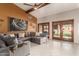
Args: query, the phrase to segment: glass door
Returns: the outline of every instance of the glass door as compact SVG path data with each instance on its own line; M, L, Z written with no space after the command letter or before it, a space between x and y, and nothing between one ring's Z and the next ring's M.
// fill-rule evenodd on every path
M52 27L53 29L53 39L60 39L61 36L60 31L61 30L60 23L55 22L55 24L54 22Z
M63 40L70 41L74 41L72 40L73 38L73 26L71 22L69 23L63 23L62 28L62 34L63 38L62 36Z
M42 25L39 25L39 31L41 34L43 29Z
M39 24L38 25L38 32L46 33L48 36L49 38L49 23L41 23Z
M49 24L44 24L43 28L43 32L47 32L48 33L49 32L48 28L49 30L48 25Z
M58 39L68 41L73 41L73 20L68 20L70 21L65 21L53 22L52 24L52 28L53 32L52 30L53 34L52 37L53 35L53 39Z

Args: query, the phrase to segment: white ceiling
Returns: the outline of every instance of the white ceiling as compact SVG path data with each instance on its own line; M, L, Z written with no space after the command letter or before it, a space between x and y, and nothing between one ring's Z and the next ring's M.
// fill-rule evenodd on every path
M13 3L16 5L26 11L32 8L33 8L33 6L29 6L24 4L25 3ZM34 5L36 3L28 3L26 4ZM37 3L37 5L39 4L41 3Z
M41 18L46 16L55 14L63 12L68 11L79 8L79 4L75 3L52 3L48 5L34 11L29 14L31 14L38 18ZM33 7L25 5L22 4L24 3L17 3L15 4L21 8L26 11L27 10Z
M23 3L16 3L14 4L26 11L32 8L32 6L23 5L25 4ZM29 3L32 5L34 3Z
M71 10L78 8L79 8L79 4L75 3L54 3L50 4L44 7L39 9L32 12L30 13L33 15L37 17L37 18L41 18L47 16L52 15L63 12Z

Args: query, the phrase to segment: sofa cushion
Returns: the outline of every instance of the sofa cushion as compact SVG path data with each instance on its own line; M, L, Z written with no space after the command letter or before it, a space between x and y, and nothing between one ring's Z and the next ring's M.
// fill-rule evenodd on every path
M21 37L25 37L25 33L18 33L18 36Z
M16 37L12 37L8 36L7 37L3 37L2 39L5 43L7 47L8 46L15 44L15 40L14 42L15 38Z
M0 38L0 56L9 56L10 55L9 50L6 46L4 42L4 40L3 42Z
M12 37L15 37L15 34L8 34Z

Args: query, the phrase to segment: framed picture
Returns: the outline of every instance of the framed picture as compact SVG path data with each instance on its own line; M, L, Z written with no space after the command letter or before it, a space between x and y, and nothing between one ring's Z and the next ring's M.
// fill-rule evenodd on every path
M28 26L28 21L24 20L11 17L9 17L9 30L12 31L22 31L27 30Z

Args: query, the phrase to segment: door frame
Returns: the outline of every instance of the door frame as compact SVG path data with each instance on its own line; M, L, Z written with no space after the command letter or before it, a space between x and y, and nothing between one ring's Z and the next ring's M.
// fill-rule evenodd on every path
M68 40L64 40L62 37L64 36L61 35L63 35L62 31L63 33L62 29L61 29L63 24L61 23L65 23L69 22L67 23L72 22L71 25L72 23L72 41L68 41L70 42L74 42L74 19L70 19L68 20L60 21L56 21L52 22L52 39L63 40L63 41L67 41ZM53 37L53 23L59 23L60 25L60 38Z
M39 31L39 25L43 25L42 28L43 28L42 31L44 30L43 26L44 28L44 24L48 24L48 35L50 38L50 23L49 22L45 22L43 23L38 23L38 33Z

